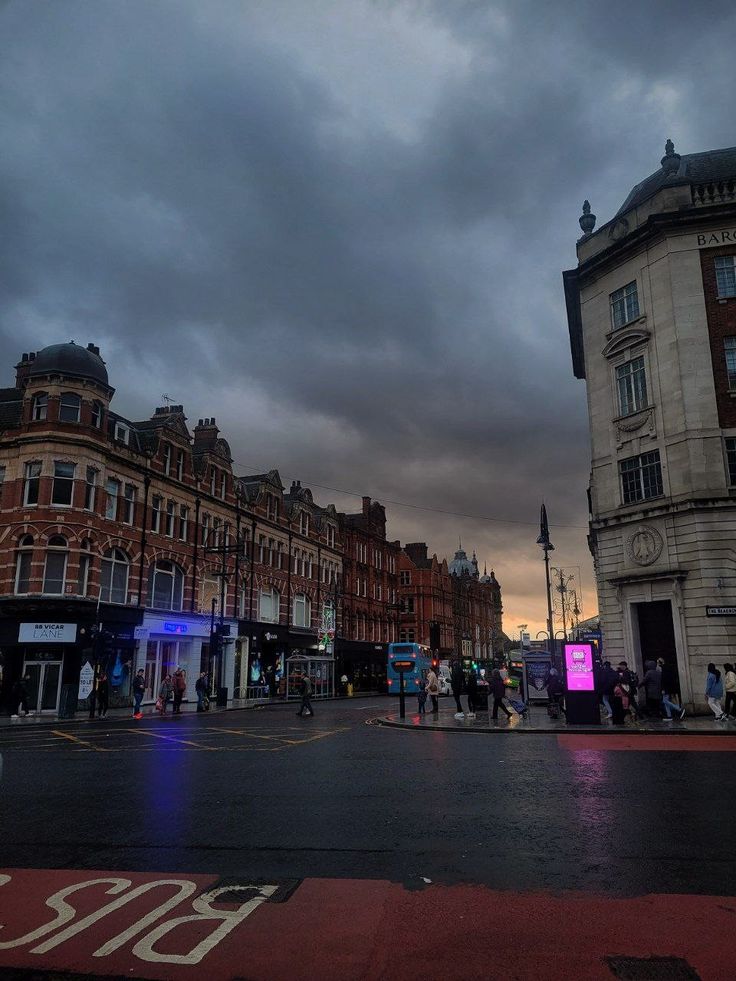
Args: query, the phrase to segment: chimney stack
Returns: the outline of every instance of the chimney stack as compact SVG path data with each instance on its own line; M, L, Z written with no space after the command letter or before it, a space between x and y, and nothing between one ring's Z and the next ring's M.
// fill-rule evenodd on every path
M16 366L16 388L20 390L24 390L32 364L36 356L35 352L29 353L23 353L21 361Z

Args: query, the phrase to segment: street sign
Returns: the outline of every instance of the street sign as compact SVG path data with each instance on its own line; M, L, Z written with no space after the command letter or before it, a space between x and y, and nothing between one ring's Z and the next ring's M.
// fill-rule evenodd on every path
M713 616L736 616L736 607L732 606L706 606L706 615L710 617Z
M89 662L86 661L80 672L78 699L83 700L89 697L94 685L94 670Z
M140 626L134 626L134 639L138 641L147 641L149 637L149 628L144 627Z

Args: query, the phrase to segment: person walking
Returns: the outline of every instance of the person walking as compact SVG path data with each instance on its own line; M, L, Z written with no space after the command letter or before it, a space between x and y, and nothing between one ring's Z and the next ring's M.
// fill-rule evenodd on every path
M454 718L459 721L465 717L461 700L461 696L464 684L464 674L462 666L459 661L454 661L451 672L451 687L456 706L456 712Z
M314 713L311 704L310 698L312 691L312 685L309 677L306 673L302 676L301 687L301 704L300 709L296 714L299 716L306 714L311 717Z
M138 670L133 682L133 687L134 709L133 717L136 719L142 719L142 714L141 707L145 692L145 679L144 668Z
M631 687L624 671L620 669L618 673L618 678L611 695L612 716L611 719L613 725L625 725L625 716L630 707L630 699Z
M106 718L109 705L109 683L106 672L103 671L100 675L97 687L97 708L98 718Z
M725 713L728 718L736 718L736 671L731 663L724 664L725 705Z
M649 660L645 663L645 672L643 680L640 682L639 687L644 687L646 703L646 712L649 717L657 718L661 718L662 682L662 677L661 670L657 668L655 661Z
M708 704L714 714L717 722L726 719L726 714L722 708L720 700L723 696L723 682L720 671L711 662L707 666L707 675L705 695Z
M661 706L665 714L665 721L671 722L676 715L680 720L684 719L686 713L684 707L674 702L670 696L673 694L672 688L671 675L666 668L665 662L661 657L657 661L657 666L661 672L662 680ZM671 682L667 685L667 679Z
M167 673L162 680L159 691L157 707L161 714L165 715L168 701L171 700L173 688L171 675Z
M611 702L613 691L619 681L619 676L617 671L612 668L611 662L607 660L603 665L601 676L602 700L608 719L612 719L613 713Z
M195 684L195 690L197 697L197 712L202 712L206 710L207 692L207 677L206 672L202 671L200 674Z
M631 716L633 723L639 720L641 713L637 699L637 693L639 685L638 673L630 670L626 661L620 661L618 667L618 673L622 673L624 681L629 690L629 702L628 711Z
M173 678L173 714L181 714L181 706L186 690L186 677L184 672L180 666L178 666Z
M425 688L432 701L432 710L433 714L439 714L439 704L438 700L439 694L439 684L437 675L431 666L427 675L427 679Z
M490 693L493 698L492 720L497 721L499 708L503 711L508 719L513 715L506 707L503 702L506 692L506 684L498 669L493 669L491 677L490 688Z

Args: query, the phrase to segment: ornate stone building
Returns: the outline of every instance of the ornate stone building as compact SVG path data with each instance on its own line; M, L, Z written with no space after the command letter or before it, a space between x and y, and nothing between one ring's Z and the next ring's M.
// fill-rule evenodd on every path
M665 657L672 687L679 688L686 703L703 702L706 662L732 659L736 640L736 202L736 148L680 155L669 140L660 167L631 190L617 214L597 230L587 201L579 222L584 234L577 244L578 267L563 273L574 375L586 380L592 451L590 486L590 545L595 565L604 651L611 660L626 658L641 670L645 659Z
M425 542L405 545L399 564L400 576L399 594L401 601L400 640L415 640L436 650L442 660L460 656L466 661L489 662L502 651L502 607L500 586L493 573L480 576L475 553L471 561L460 547L451 563L440 561L435 554L429 559Z
M75 704L81 664L92 659L109 673L113 704L129 704L131 680L139 666L145 669L148 701L155 698L162 675L182 666L192 685L201 668L211 669L219 685L242 697L256 667L281 665L289 653L317 649L322 604L343 573L337 511L316 506L309 491L297 484L285 495L277 473L240 478L234 475L230 450L212 418L201 419L190 434L182 406L160 406L149 420L134 422L111 409L114 391L97 347L56 344L21 359L13 387L0 389L0 663L0 700L7 711L13 684L21 675L29 677L32 708L41 711L71 710ZM212 624L222 622L222 654L213 662L210 646Z

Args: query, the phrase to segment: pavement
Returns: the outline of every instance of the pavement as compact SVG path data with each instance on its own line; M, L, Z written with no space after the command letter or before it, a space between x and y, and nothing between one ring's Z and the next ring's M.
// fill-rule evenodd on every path
M314 718L296 718L294 705L203 714L3 728L0 735L4 771L0 797L0 979L147 978L270 981L301 979L490 979L734 978L730 941L736 914L733 832L736 811L726 752L736 752L736 739L697 732L663 733L535 732L533 738L467 739L435 727L416 739L402 729L376 724L386 713L386 698L315 703Z

